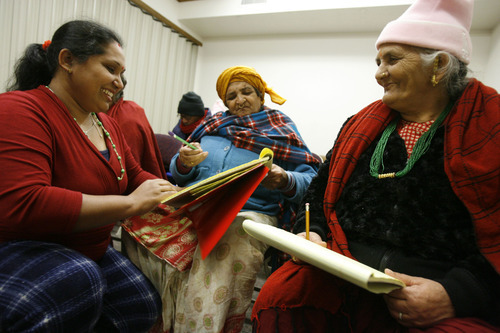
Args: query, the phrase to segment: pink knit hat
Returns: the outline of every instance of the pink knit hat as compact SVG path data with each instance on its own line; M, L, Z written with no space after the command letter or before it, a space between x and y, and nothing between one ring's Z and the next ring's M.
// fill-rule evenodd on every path
M469 33L472 19L473 9L473 0L416 0L399 18L387 24L376 41L376 48L379 49L381 44L388 43L398 43L439 50L448 51L466 64L469 64L472 50L472 46Z

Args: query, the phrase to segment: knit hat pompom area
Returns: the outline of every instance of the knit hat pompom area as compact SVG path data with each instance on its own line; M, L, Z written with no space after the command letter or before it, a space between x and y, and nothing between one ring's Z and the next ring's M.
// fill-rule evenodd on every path
M181 114L191 116L205 116L205 107L203 102L200 96L193 92L188 92L183 95L179 103L178 108L178 113Z
M388 23L382 31L376 42L376 48L379 49L382 44L391 43L405 44L419 47L445 51L449 52L466 64L469 64L472 51L472 45L469 31L471 26L474 4L473 0L417 0L397 19Z

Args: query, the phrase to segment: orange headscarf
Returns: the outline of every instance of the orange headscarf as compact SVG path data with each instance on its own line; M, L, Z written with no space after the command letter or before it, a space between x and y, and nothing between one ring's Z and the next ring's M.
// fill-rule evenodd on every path
M263 105L264 103L264 94L267 93L271 98L272 102L281 105L287 100L280 96L271 89L256 71L254 68L243 66L235 66L224 70L217 80L216 89L219 97L225 102L225 97L229 83L240 81L247 82L255 88L261 93L261 99Z

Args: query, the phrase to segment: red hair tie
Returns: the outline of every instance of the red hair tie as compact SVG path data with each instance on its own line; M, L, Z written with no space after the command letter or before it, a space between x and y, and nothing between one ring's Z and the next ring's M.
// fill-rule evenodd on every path
M51 43L51 40L47 40L43 43L42 47L44 51L48 51L47 50Z

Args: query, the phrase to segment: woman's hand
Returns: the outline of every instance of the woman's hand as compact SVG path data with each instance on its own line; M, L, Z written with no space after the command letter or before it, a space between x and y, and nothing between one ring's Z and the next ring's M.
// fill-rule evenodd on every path
M310 232L309 235L309 240L315 243L324 247L326 247L327 243L324 241L322 239L320 235L314 232ZM296 235L303 238L306 238L306 232L302 232L298 234Z
M164 199L182 189L177 187L166 180L162 179L151 179L144 182L129 195L94 195L82 194L82 204L80 214L78 220L75 224L74 231L82 231L104 226L129 217L144 214L152 210Z
M327 243L321 239L321 236L314 232L310 232L309 235L309 241L313 242L324 247L328 246L327 245ZM303 264L304 262L301 260L295 257L292 257L292 259L295 263L299 264ZM303 238L306 238L306 232L303 232L298 234L296 235Z
M270 190L279 189L284 188L288 183L288 175L284 169L275 164L273 164L271 169L261 183L263 186Z
M208 152L204 152L198 142L194 142L196 143L191 143L198 149L193 149L186 145L180 148L179 153L179 160L181 164L187 167L193 167L201 163L208 156Z
M447 292L441 284L432 280L403 274L394 272L386 268L385 273L402 281L406 284L406 287L394 291L384 296L387 305L390 313L401 325L408 327L425 327L432 326L443 319L455 317L455 311Z
M147 180L138 187L128 196L134 204L134 209L135 211L133 215L141 215L146 213L150 211L156 207L162 200L176 193L180 189L166 180L162 179L151 179Z

